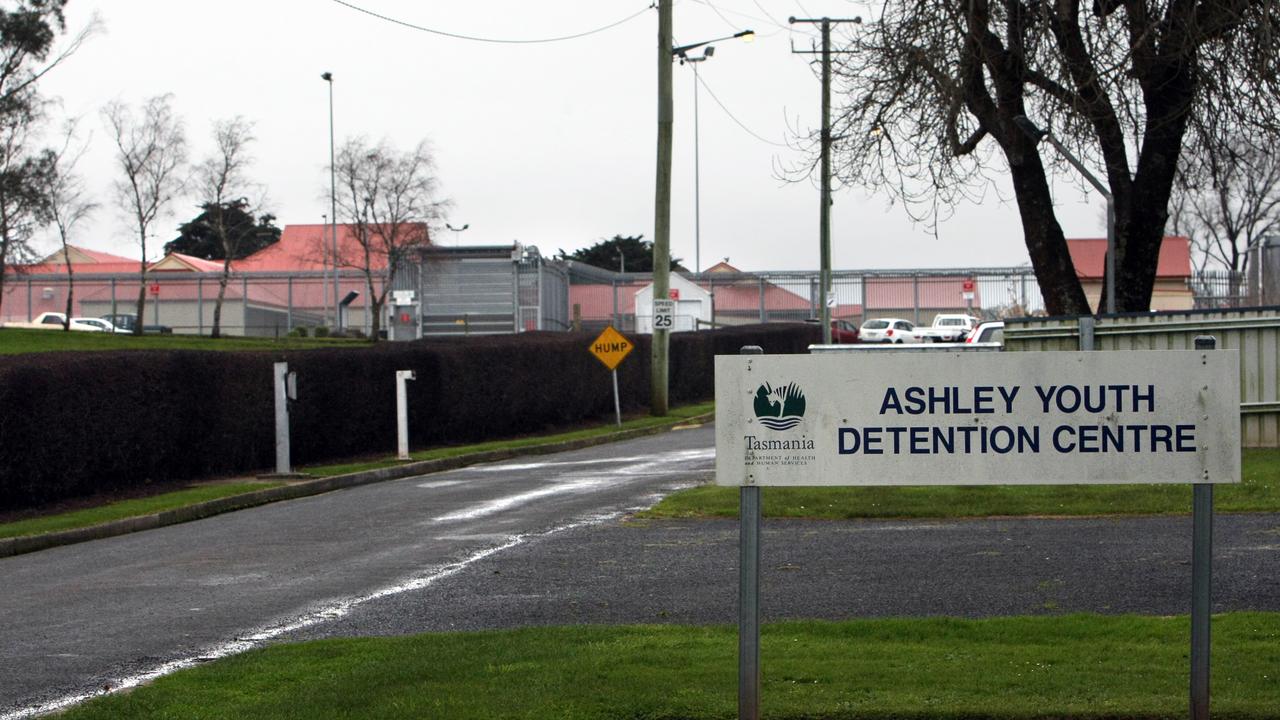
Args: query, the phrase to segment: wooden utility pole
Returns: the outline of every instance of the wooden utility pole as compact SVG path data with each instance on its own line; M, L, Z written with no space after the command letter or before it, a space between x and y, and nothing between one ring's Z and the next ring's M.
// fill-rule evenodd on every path
M819 19L790 17L789 22L793 24L798 23L819 24L821 28L822 44L821 54L822 58L821 80L822 84L822 124L820 142L820 280L819 299L823 344L831 344L831 309L829 301L832 291L830 222L831 192L831 175L830 152L832 139L830 118L831 110L830 30L833 23L861 23L861 18L834 19L825 17ZM815 54L812 50L796 54Z
M672 64L673 31L672 24L672 0L658 0L659 26L657 55L658 65L658 123L653 264L653 299L664 299L668 297L670 264L670 215L673 131ZM654 327L652 336L651 351L651 394L650 411L653 416L665 416L668 411L668 376L669 330Z

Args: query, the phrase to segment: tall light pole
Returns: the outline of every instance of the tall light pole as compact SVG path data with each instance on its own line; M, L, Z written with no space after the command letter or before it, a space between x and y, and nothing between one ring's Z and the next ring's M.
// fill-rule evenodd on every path
M331 202L330 231L331 255L333 263L333 285L334 319L336 324L339 311L338 305L339 283L339 259L337 233L336 192L336 175L334 121L333 74L327 71L320 76L328 84L329 94L330 157L331 182ZM324 310L327 315L328 308Z
M754 40L754 30L747 29L729 36L673 48L672 53L682 64L689 63L694 75L694 89L693 98L694 120L695 200L695 273L701 273L700 256L700 144L699 121L699 87L700 81L698 64L705 61L714 55L715 48L709 43L740 38L747 42ZM688 55L689 51L706 45L701 56L693 57Z
M1106 314L1115 314L1115 245L1116 239L1114 198L1108 187L1083 165L1081 161L1064 146L1057 139L1049 130L1042 130L1025 115L1018 115L1013 120L1016 125L1037 144L1043 139L1047 139L1051 144L1106 200L1107 216L1107 249L1104 272L1105 276Z
M457 247L459 243L459 236L461 232L467 230L469 227L469 223L464 224L460 227L456 227L451 224L446 222L446 228L454 233L455 239L455 247Z
M700 258L700 172L699 121L699 90L698 86L700 81L698 71L699 63L706 61L714 54L714 46L707 46L700 57L692 57L682 58L681 63L688 62L694 74L694 96L693 100L694 116L694 128L695 192L695 273L701 273Z

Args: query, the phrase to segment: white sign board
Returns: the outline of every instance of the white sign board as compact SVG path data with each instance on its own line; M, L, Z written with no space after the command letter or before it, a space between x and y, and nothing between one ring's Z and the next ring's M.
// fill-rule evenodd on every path
M1234 350L1204 351L958 353L859 353L851 355L771 355L718 356L715 367L717 484L733 486L1072 484L1119 483L1223 483L1240 481L1240 441L1238 355Z
M675 323L675 308L676 304L674 300L668 299L655 298L653 301L653 331L670 331L674 329Z
M415 298L416 292L412 290L396 290L391 292L392 300L392 305L404 306L413 304Z

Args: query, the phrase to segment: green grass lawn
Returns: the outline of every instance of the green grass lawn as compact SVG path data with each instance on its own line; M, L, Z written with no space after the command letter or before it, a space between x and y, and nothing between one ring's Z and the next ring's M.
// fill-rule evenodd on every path
M1189 485L1093 485L1089 486L977 486L793 488L767 487L762 489L762 506L765 516L830 519L867 518L928 518L1040 515L1161 514L1190 512L1192 491ZM1215 509L1221 512L1280 511L1280 449L1252 449L1243 451L1241 485L1220 485L1215 488ZM670 495L641 517L737 517L740 492L732 487L701 486Z
M11 328L0 328L0 354L18 354L67 351L120 350L126 349L243 351L248 350L293 350L323 347L369 347L371 343L359 340L334 338L259 338L227 337L215 339L204 336L177 334L136 336L124 334L81 332L66 332L55 330Z
M728 627L638 626L620 627L585 626L407 637L331 640L266 648L177 673L130 692L94 700L65 714L68 719L276 720L322 718L385 720L403 718L574 720L735 718L736 714L736 628ZM842 622L789 622L766 625L762 632L762 712L772 720L880 718L1081 718L1178 719L1187 717L1189 619L1074 615L1038 618L861 620ZM1212 712L1220 720L1275 718L1280 707L1280 614L1234 613L1216 617L1213 628Z
M281 482L240 482L234 483L203 485L153 496L119 501L96 507L0 524L0 538L25 536L92 526L120 519L143 516L208 501L278 486Z

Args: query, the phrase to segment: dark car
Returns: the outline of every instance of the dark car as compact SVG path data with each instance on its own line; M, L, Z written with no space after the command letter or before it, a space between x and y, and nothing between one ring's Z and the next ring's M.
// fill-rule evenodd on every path
M847 320L831 319L831 340L833 344L849 344L858 342L859 338L859 332L858 328ZM820 322L818 319L810 319L806 321L816 324Z
M133 333L137 325L137 316L133 314L108 314L101 316L101 319L108 321L116 327L118 332ZM171 327L163 325L143 325L143 333L155 333L168 334L173 332Z

